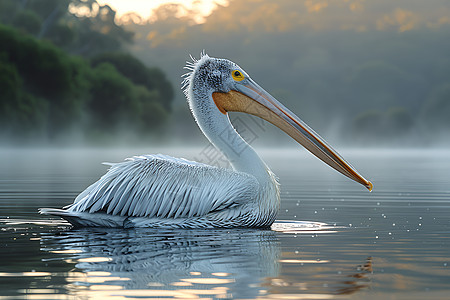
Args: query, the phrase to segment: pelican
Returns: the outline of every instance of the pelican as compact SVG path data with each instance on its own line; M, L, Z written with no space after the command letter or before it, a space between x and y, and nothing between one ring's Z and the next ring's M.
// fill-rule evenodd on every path
M189 70L183 81L183 89L193 116L202 132L213 146L223 153L232 166L232 170L159 154L135 156L123 162L112 164L106 174L76 197L72 204L61 209L41 208L39 213L62 217L76 227L93 226L107 227L198 228L227 228L246 227L250 228L269 227L275 220L280 204L280 192L277 178L249 144L236 132L229 119L228 112L244 112L261 118L278 127L324 162L344 175L372 190L372 183L363 177L314 131L301 120L256 83L242 68L230 60L210 57L203 52L200 59L188 62L185 68Z

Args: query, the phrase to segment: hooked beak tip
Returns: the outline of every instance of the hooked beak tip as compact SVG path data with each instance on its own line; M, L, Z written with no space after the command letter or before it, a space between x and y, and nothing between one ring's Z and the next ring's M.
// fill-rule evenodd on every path
M253 80L246 83L240 83L236 85L236 89L232 90L227 93L221 93L217 92L212 94L212 98L220 111L225 114L229 111L234 111L245 112L259 117L269 122L278 127L289 135L313 154L334 169L353 180L363 185L371 192L373 188L373 184L364 178L317 134L295 115L259 86Z
M372 192L373 188L373 186L372 182L368 181L366 187L369 191L370 192Z

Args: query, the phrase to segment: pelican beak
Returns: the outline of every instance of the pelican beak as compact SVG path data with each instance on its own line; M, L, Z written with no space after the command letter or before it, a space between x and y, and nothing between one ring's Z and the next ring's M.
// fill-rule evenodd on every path
M323 139L298 117L279 102L251 79L246 77L246 81L237 82L235 89L227 93L213 93L213 99L220 111L225 114L230 111L243 112L257 116L271 123L281 129L317 157L339 172L353 180L363 185L370 191L373 187L372 183L364 178Z

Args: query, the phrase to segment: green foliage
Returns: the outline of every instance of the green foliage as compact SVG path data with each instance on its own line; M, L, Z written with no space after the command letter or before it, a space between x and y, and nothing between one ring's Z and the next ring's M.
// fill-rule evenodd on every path
M15 66L7 61L6 62L4 58L0 60L0 89L3 93L0 93L0 99L2 107L2 112L8 104L13 103L19 98L19 94L22 84L21 79L19 75Z
M93 117L93 123L96 127L100 127L104 129L110 128L114 129L117 124L122 120L128 123L132 120L133 116L138 113L138 105L134 91L132 82L120 74L112 64L104 63L97 66L93 71L92 78L91 99L88 103L89 111Z
M0 42L3 46L0 51L10 64L13 64L17 70L23 82L23 90L31 95L26 99L31 99L35 97L48 101L50 105L47 113L48 119L49 133L52 134L69 127L80 117L81 98L79 92L85 85L82 79L85 76L81 75L83 69L78 61L51 44L44 41L39 41L27 35L19 34L13 29L2 26L0 26ZM28 104L35 103L30 100Z
M99 62L94 68L82 57L69 55L48 41L41 41L4 25L0 25L0 98L0 135L8 137L21 137L56 138L73 127L83 128L87 131L95 129L98 135L105 131L111 133L124 127L139 132L150 132L167 119L167 111L161 104L162 94L166 93L163 88L154 83L160 81L151 79L154 73L132 57L124 55L127 59L136 63L126 70L130 76L142 72L147 75L148 85L155 84L149 89L146 85L134 82L122 74L111 62ZM164 79L164 74L160 74Z
M60 22L52 26L49 30L49 34L51 37L51 42L55 45L59 47L64 49L69 48L68 45L72 45L77 35L75 28L64 22Z
M0 22L20 29L24 32L33 35L38 38L47 40L67 51L85 56L89 56L107 51L116 51L121 49L123 43L130 43L132 39L133 34L115 23L115 11L111 9L108 5L99 5L96 0L27 0L23 1L13 0L2 0L0 3ZM78 15L77 11L85 12Z
M167 113L163 107L156 101L159 97L157 91L150 92L145 86L134 85L132 81L123 76L112 64L104 62L96 66L92 74L92 86L90 92L91 98L88 104L88 110L92 116L91 123L95 128L105 130L112 130L124 127L134 130L143 131L150 130L164 122L167 117Z
M69 26L74 31L74 36L70 43L60 46L69 51L87 57L110 51L117 51L121 50L123 44L132 42L133 34L115 23L115 18L116 12L107 5L99 5L96 0L92 1L72 0L70 5L77 9L83 8L89 12L87 15L76 15L70 14L60 20L60 26L65 25ZM55 42L55 31L50 30L46 37Z
M22 89L23 83L15 66L1 58L0 61L0 92L0 124L3 135L13 135L17 133L23 135L42 133L46 123L45 117L48 105L47 101L33 96Z
M96 66L105 62L114 65L117 70L124 76L131 80L134 84L141 85L148 89L150 91L155 91L152 97L152 99L162 105L166 110L170 110L174 94L172 86L162 71L156 68L148 68L139 60L129 54L115 52L117 53L104 53L96 56L91 59L91 65Z
M30 10L22 10L17 13L14 17L12 23L15 27L24 31L25 32L33 34L38 34L40 30L42 23L42 21L40 17L34 12Z
M149 91L148 89L143 86L138 86L136 91L138 100L140 104L140 115L139 113L140 121L140 126L141 130L145 131L157 129L168 119L168 111L160 104L159 99L162 99L158 90Z
M15 30L1 26L0 43L3 45L1 51L5 54L9 61L15 64L26 81L27 88L42 96L55 97L64 96L64 93L71 93L66 89L70 88L70 68L67 57L63 55L61 51L51 44L44 42L40 42L28 36L18 34Z

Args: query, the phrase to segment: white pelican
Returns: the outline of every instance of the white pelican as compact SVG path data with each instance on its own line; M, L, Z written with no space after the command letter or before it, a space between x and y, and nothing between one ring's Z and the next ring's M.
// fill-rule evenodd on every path
M226 169L163 155L152 155L136 156L124 162L113 164L106 174L76 197L74 203L61 209L44 208L39 211L44 214L60 216L75 226L196 228L268 227L274 222L280 203L279 185L275 176L268 167L255 152L234 129L228 117L228 112L245 112L259 117L277 126L317 157L344 175L372 190L372 184L364 178L316 133L302 121L252 80L246 72L236 64L228 60L215 58L202 54L200 59L187 64L186 68L190 71L183 82L183 88L193 115L202 132L214 146L224 154L230 162L233 170Z

